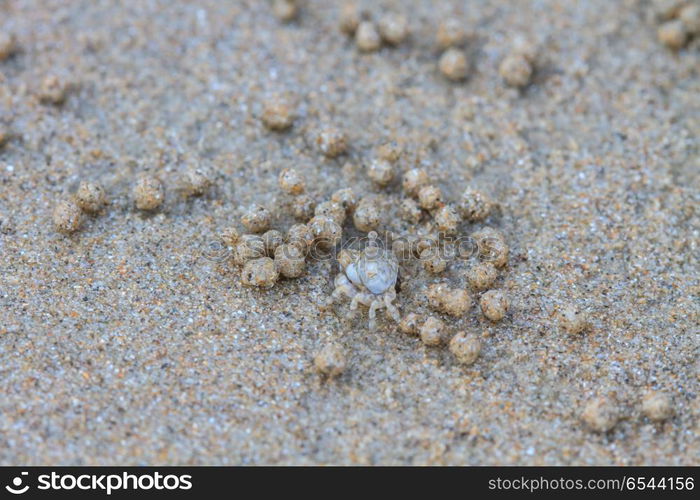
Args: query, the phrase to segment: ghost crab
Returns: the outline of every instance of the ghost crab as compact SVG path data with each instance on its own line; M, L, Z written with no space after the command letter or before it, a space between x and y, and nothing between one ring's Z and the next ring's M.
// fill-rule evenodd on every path
M381 309L386 309L388 315L396 322L401 320L398 308L392 303L396 298L395 286L398 276L398 262L395 256L378 245L376 241L376 233L372 232L369 236L370 240L367 246L361 251L346 249L342 250L337 257L342 271L334 279L335 287L330 299L330 303L337 303L349 299L351 315L356 314L359 304L368 308L369 328L374 329L376 325L376 312Z

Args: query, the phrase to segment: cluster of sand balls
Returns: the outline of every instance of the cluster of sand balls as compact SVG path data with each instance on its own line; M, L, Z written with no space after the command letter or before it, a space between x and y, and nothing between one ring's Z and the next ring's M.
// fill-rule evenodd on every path
M620 405L615 397L598 396L588 400L585 404L580 416L585 425L592 431L601 433L610 432L621 419ZM674 403L671 395L661 391L648 391L642 397L640 402L635 408L635 413L639 413L652 422L660 423L674 416Z
M260 205L255 204L248 207L241 217L241 223L249 233L242 234L234 227L227 228L221 236L225 244L231 249L233 261L241 267L241 281L244 285L253 287L272 288L280 278L294 279L304 275L306 268L306 259L312 250L328 251L336 246L342 238L342 227L347 215L356 205L355 193L349 188L339 190L332 195L331 199L318 203L306 193L305 181L296 169L287 168L281 171L278 178L279 187L285 194L293 215L299 222L290 226L284 233L276 229L271 229L273 217L271 211Z
M494 323L502 320L508 311L510 303L502 290L492 289L498 277L499 270L505 267L508 260L509 248L503 235L492 227L484 227L472 233L471 237L477 246L481 260L466 270L464 278L470 289L452 285L445 280L428 285L425 294L429 308L443 316L456 319L464 316L470 310L477 296L479 307L484 317ZM412 168L403 173L401 185L404 197L400 202L400 212L406 221L415 225L427 214L432 220L428 223L443 235L456 237L460 224L482 222L490 215L494 205L490 198L480 191L468 187L456 204L446 201L441 189L431 182L427 172L419 168ZM427 346L438 346L444 344L449 337L448 321L432 315L422 317L415 313L408 313L403 317L398 330L408 334L418 335ZM411 245L410 251L419 259L424 270L429 276L440 277L449 265L448 254L439 251L438 238L428 238ZM449 349L462 364L472 364L482 348L477 334L459 331L449 340ZM405 255L405 247L394 245L395 253Z
M656 19L659 23L657 34L658 40L664 45L670 49L675 50L680 50L695 37L700 35L700 0L656 0L653 5Z
M106 194L105 190L100 183L88 181L81 181L77 190L72 197L59 201L54 208L53 215L53 222L56 230L64 234L72 234L79 230L82 225L85 214L92 215L98 214L107 203Z
M360 10L356 3L350 2L342 7L340 18L340 28L343 33L354 37L357 48L363 52L373 52L380 49L382 45L397 46L406 40L409 35L408 22L406 16L396 13L386 13L375 23L368 12ZM441 22L437 28L436 45L440 53L437 66L440 73L447 79L453 82L460 82L467 79L471 65L466 49L469 37L462 22L454 18L450 18ZM506 85L518 88L525 87L530 83L536 61L536 48L533 44L517 39L513 47L500 63L499 72Z
M398 46L408 38L409 34L408 20L404 15L393 12L385 12L375 22L370 12L361 10L356 3L347 3L342 6L340 21L340 28L343 33L354 38L357 49L362 52L373 52L379 50L383 45L392 46Z
M53 215L54 226L59 233L70 234L77 232L81 228L85 214L94 215L99 214L107 203L106 191L100 183L87 181L81 181L77 190L70 198L59 201L54 208ZM161 208L166 198L165 185L158 176L144 173L137 177L131 188L131 198L136 209L146 212L151 212ZM187 167L182 177L181 190L186 197L200 196L206 193L213 184L213 175L206 167L194 164Z

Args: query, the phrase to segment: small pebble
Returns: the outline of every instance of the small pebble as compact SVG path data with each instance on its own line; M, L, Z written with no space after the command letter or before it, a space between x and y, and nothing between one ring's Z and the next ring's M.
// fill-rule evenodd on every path
M316 204L314 200L310 195L302 194L295 197L292 202L292 214L295 219L306 222L313 216Z
M440 319L430 316L426 320L419 330L420 337L424 344L428 346L437 346L443 343L445 339L445 325Z
M560 327L566 332L570 334L581 334L588 326L588 322L585 314L572 305L565 305L558 311L558 318Z
M298 5L296 0L273 0L273 5L272 7L274 15L282 22L290 22L294 20L298 15L299 10Z
M468 72L468 62L466 54L463 50L454 47L446 50L440 57L438 65L440 72L449 80L457 82L466 79Z
M428 273L435 274L443 273L447 266L447 261L441 256L438 248L434 247L430 247L421 251L419 257L424 268Z
M254 233L261 233L269 229L272 217L269 211L263 206L256 204L252 204L247 209L240 219L246 229Z
M81 181L75 195L76 201L80 208L87 213L93 214L99 212L106 203L106 194L104 188L98 182Z
M271 131L284 131L290 128L293 124L295 116L292 106L288 101L278 96L271 98L265 102L262 117L263 124Z
M678 17L687 32L692 35L696 35L700 34L700 1L695 3L690 3L684 6L680 11Z
M402 187L406 194L410 196L417 196L420 189L423 187L428 185L430 181L428 176L424 169L416 168L404 173L402 181Z
M59 105L64 102L68 91L68 86L55 75L49 75L42 82L39 94L40 101L47 104Z
M471 287L477 290L485 290L492 286L497 278L498 272L494 265L489 262L482 262L476 264L467 271L467 279Z
M331 218L323 216L315 216L309 221L308 225L314 238L314 242L319 246L319 248L328 250L336 246L342 240L342 228Z
M340 30L347 35L352 36L354 35L361 21L362 16L358 5L354 2L347 2L342 6L340 16Z
M668 21L659 26L657 33L658 40L669 49L676 50L682 49L688 39L688 34L682 20L674 20Z
M509 308L509 303L504 293L499 290L490 290L483 294L480 300L480 305L482 312L486 318L494 322L497 322L503 319Z
M533 71L532 63L522 54L518 53L511 53L503 59L499 67L499 74L508 86L521 88L527 86L530 82Z
M375 159L367 166L367 173L370 179L376 184L381 187L384 187L391 183L394 177L394 167L389 161L380 159Z
M404 316L398 324L398 328L400 332L410 335L418 335L419 333L420 324L422 319L418 314L414 313L409 313Z
M405 16L394 13L386 13L380 20L378 24L380 35L384 42L390 45L396 46L403 42L408 37L408 22Z
M381 221L381 216L379 207L376 201L373 197L364 197L358 204L353 215L353 222L358 231L369 232L376 229L379 225Z
M422 212L420 207L416 201L410 198L402 199L399 209L399 216L404 220L411 223L415 224L419 223L422 216Z
M286 240L288 244L296 246L301 250L304 255L306 255L313 244L314 237L309 227L305 224L293 224L288 231Z
M280 172L278 179L279 187L286 193L295 196L302 194L305 190L305 182L296 169L286 168Z
M266 256L274 256L277 248L284 243L284 238L281 232L273 229L267 231L262 235L262 239Z
M58 202L53 212L53 222L56 229L58 231L65 234L71 234L80 229L82 223L83 213L80 207L75 202L68 200L63 200Z
M381 38L376 26L370 21L361 21L358 26L355 35L356 44L359 50L363 52L373 52L378 50L381 46Z
M450 18L441 22L438 27L436 39L438 47L443 50L452 47L456 47L464 45L467 40L467 33L461 20L454 18Z
M13 34L8 33L4 32L0 32L0 61L3 61L9 58L16 50L16 40Z
M133 188L132 193L136 208L140 210L149 211L159 208L163 203L165 199L165 191L162 182L156 177L148 175L142 175L137 181Z
M251 260L260 258L265 256L265 243L260 235L245 234L239 237L235 245L234 256L234 260L238 265L242 265Z
M442 191L437 187L433 185L428 185L420 188L418 192L418 200L421 207L426 210L432 210L439 207L442 203L443 196L442 195Z
M458 204L459 211L464 219L470 222L474 222L481 221L488 217L493 208L493 204L490 198L482 192L468 187L463 193Z
M286 278L297 278L303 275L306 265L304 252L295 244L284 244L276 247L274 254L274 260L276 268L280 275Z
M357 203L357 196L352 188L343 188L333 193L331 197L331 201L338 203L344 208L347 214L353 213L356 207Z
M346 211L344 207L340 204L333 201L327 201L321 203L316 206L314 213L315 216L322 216L327 217L331 219L337 224L341 226L344 222L346 217Z
M449 341L449 350L457 359L461 364L470 365L474 363L480 354L481 348L481 342L477 334L460 331Z
M326 127L318 134L316 141L318 147L322 154L328 158L335 158L345 153L347 149L347 139L344 133L340 130L334 127Z
M645 395L642 401L642 413L651 420L656 422L660 422L670 418L673 414L673 400L670 395L662 392L652 391Z
M452 235L456 234L458 226L461 221L461 218L456 208L451 205L445 205L442 207L438 208L434 215L434 219L439 231L448 235Z
M619 417L617 409L613 402L601 397L591 399L587 402L582 413L581 417L584 423L592 430L598 432L606 432L612 429L618 421Z
M329 343L323 347L314 359L314 365L317 371L322 375L330 379L340 376L346 370L346 358L344 350L341 346L335 343Z
M213 175L209 169L203 166L196 164L192 164L186 168L183 178L183 183L185 190L185 194L188 196L202 196L211 188L214 182L213 179Z
M278 279L279 275L274 262L270 257L262 257L247 261L244 266L242 272L242 281L243 285L265 288L270 288L274 286Z

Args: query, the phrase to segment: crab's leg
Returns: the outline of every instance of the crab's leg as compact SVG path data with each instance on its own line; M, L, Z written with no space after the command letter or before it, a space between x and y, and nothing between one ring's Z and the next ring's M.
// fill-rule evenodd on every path
M385 293L384 298L384 304L386 308L387 312L396 323L399 323L401 319L399 310L393 303L396 297L396 293L392 288Z
M385 300L385 304L388 315L394 320L394 322L398 323L402 320L401 319L400 313L397 307L389 301Z
M382 305L382 301L374 299L372 302L369 309L369 325L370 329L374 329L376 324L376 312Z

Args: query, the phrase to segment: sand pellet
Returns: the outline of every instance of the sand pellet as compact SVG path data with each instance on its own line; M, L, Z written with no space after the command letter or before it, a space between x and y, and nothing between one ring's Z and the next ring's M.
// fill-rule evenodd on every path
M270 226L272 217L270 211L261 205L253 204L249 206L241 217L241 222L246 229L254 233L261 233L267 230Z
M93 214L99 212L104 206L106 202L106 194L102 185L96 182L81 181L75 195L76 202L81 209L87 213Z
M468 76L469 65L466 53L462 50L457 48L449 48L440 57L438 65L440 72L448 79L456 82L464 80Z
M81 226L83 214L81 209L75 202L68 200L61 200L56 205L53 212L53 222L56 229L58 231L65 234L70 234L79 230Z
M275 96L268 99L264 104L262 119L263 124L270 130L279 132L287 130L293 125L295 117L295 112L291 102L279 96Z
M597 397L590 400L585 404L581 417L584 423L592 430L598 432L608 432L615 426L619 419L619 414L615 402L609 398Z
M494 322L498 322L504 318L509 308L509 303L505 294L505 293L499 290L490 290L483 294L480 300L480 307L482 312L486 318Z
M429 184L430 180L425 170L419 168L415 168L404 173L402 180L402 188L409 196L417 196L420 189Z
M376 184L381 187L387 186L394 178L394 167L389 161L380 159L373 159L367 167L367 173L370 179Z
M450 18L440 22L437 31L436 40L439 48L444 49L461 46L467 42L467 33L464 27L464 23L462 20L455 18Z
M292 214L295 219L306 222L313 216L316 205L315 201L310 195L302 194L297 196L292 200L291 205Z
M676 50L682 49L685 44L688 37L688 33L682 21L677 19L675 20L668 21L659 26L657 33L658 40L669 49Z
M651 420L656 422L660 422L670 418L673 414L673 399L669 394L656 391L649 391L644 397L642 401L642 413Z
M438 318L430 316L424 322L419 331L420 337L424 344L428 346L437 346L442 344L445 340L445 324Z
M426 210L432 210L439 207L443 201L442 191L437 186L431 185L421 187L418 191L418 200L421 207Z
M296 244L284 244L276 247L274 254L274 260L276 268L280 275L286 278L297 278L303 275L306 265L304 252Z
M316 142L319 149L323 155L329 158L334 158L346 152L348 145L346 135L340 130L338 128L329 126L322 129L317 136Z
M333 201L326 201L317 205L314 211L314 215L327 217L334 221L337 224L342 226L346 217L346 210L341 204Z
M461 364L470 365L476 361L481 351L481 340L476 334L460 331L452 337L449 343L449 350L457 359Z
M499 74L507 85L514 87L524 87L529 84L532 76L533 70L532 64L524 55L517 53L512 53L505 57L500 64L499 69Z
M421 316L415 313L409 313L404 315L400 322L398 326L399 331L406 334L411 335L418 335L422 320Z
M242 270L241 276L243 285L265 288L270 288L275 285L279 277L279 274L272 259L268 257L260 257L262 258L253 259L246 262Z
M353 223L357 229L364 232L368 232L377 229L381 220L380 209L375 199L371 197L365 197L359 202L353 215Z
M380 19L378 25L379 32L382 39L387 44L395 46L400 44L408 37L408 19L403 15L391 12L383 15Z
M490 288L497 278L498 272L494 265L489 262L480 262L468 269L466 276L470 286L476 290L484 290Z
M151 211L160 207L165 202L165 189L161 181L156 177L149 175L142 175L136 182L132 190L132 196L137 209L147 211Z
M344 350L341 346L335 343L329 343L322 348L314 358L314 365L318 373L328 378L334 378L339 376L345 371L347 362Z
M358 26L355 35L356 44L359 50L363 52L373 52L378 50L381 46L381 37L375 24L370 21L361 21Z
M295 196L304 193L305 189L305 182L301 175L297 170L289 168L285 168L280 173L278 177L278 183L281 189L286 193Z

